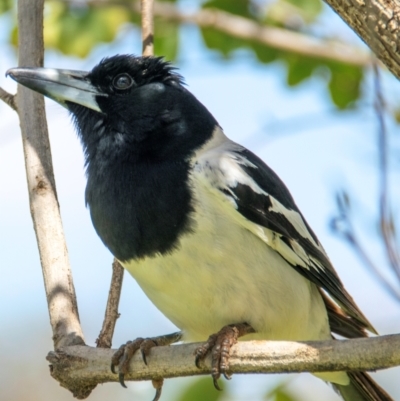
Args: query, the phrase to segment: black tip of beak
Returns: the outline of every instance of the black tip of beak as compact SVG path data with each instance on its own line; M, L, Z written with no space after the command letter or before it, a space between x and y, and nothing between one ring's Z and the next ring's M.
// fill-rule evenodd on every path
M10 69L8 69L5 74L6 77L12 77L10 78L15 79L14 70L16 69L12 68Z

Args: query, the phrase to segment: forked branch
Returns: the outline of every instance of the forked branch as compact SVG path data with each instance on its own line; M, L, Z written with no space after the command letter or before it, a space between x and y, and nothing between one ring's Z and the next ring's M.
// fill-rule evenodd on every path
M339 341L333 340L321 342L286 342L256 341L240 342L232 348L230 360L230 373L279 373L339 371L364 371L382 369L400 365L400 334L395 335ZM52 365L52 375L64 386L70 389L79 398L85 398L85 390L88 385L92 384L118 381L118 376L111 373L109 366L113 350L100 349L78 346L72 346L49 354L47 358ZM167 378L209 374L211 370L211 356L207 357L203 367L199 370L194 364L194 352L198 345L194 343L153 348L148 358L148 365L144 364L140 353L135 354L130 363L130 373L125 376L125 380L148 380L161 377Z

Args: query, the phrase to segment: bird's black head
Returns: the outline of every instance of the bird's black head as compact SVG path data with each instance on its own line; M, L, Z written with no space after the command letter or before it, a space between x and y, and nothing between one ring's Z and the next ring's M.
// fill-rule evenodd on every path
M100 158L112 162L116 158L120 158L147 162L186 158L209 139L217 123L207 110L183 85L183 79L169 63L158 57L138 57L130 55L118 55L104 59L89 72L43 69L12 69L7 73L19 82L52 98L68 108L71 112L84 147L87 164Z

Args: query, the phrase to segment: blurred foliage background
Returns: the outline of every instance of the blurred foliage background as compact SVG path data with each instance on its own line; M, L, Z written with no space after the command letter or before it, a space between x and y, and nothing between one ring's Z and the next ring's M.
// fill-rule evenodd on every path
M46 48L56 50L68 55L84 58L100 43L112 42L120 32L130 24L140 26L139 8L136 2L125 0L46 0L44 31ZM286 64L287 74L286 78L288 86L296 86L315 74L324 78L333 103L338 109L345 109L354 106L355 101L361 97L360 86L366 66L340 62L332 54L332 59L316 55L311 56L266 45L258 40L256 33L252 39L243 39L238 35L226 33L223 29L212 27L200 27L205 48L229 60L237 50L246 49L253 53L261 64L266 64L278 61ZM210 0L208 1L194 1L199 9L206 9L226 12L234 16L238 16L252 22L254 26L275 28L281 32L287 30L311 41L317 41L329 48L332 42L338 42L334 32L316 34L313 28L323 10L322 0L276 0L272 1L254 0ZM155 54L164 56L170 60L176 60L180 47L179 30L182 22L167 13L163 13L162 6L156 14ZM0 13L9 13L14 20L14 25L9 34L10 43L17 46L17 27L15 23L14 0L0 0ZM168 3L168 11L182 12L181 4L176 0L159 0L159 3ZM363 64L362 56L358 64ZM196 10L187 14L196 14ZM354 45L354 52L358 50Z
M331 105L335 112L350 112L371 103L371 94L362 90L363 83L370 72L371 58L368 51L357 38L342 31L336 19L333 24L326 6L319 0L157 0L155 12L155 53L173 61L181 61L185 56L181 49L182 44L181 27L186 24L197 24L201 35L204 53L209 57L229 63L240 55L256 59L260 66L267 68L276 62L285 67L285 84L293 89L316 77L322 81ZM131 32L131 28L140 28L139 2L124 0L47 0L45 7L44 33L46 49L75 58L86 58L101 44L113 42ZM163 400L192 401L225 401L239 399L229 390L222 392L215 391L209 378L193 379L189 385L185 381L183 387L179 384L172 394L164 396ZM8 43L15 47L17 43L16 4L15 0L0 0L1 21L6 22ZM265 401L300 401L302 395L291 392L288 380L273 387L262 390ZM399 98L396 93L385 101L386 111L394 123L400 121ZM50 399L45 395L47 390L38 383L38 389L21 389L19 399L39 400ZM132 393L126 393L115 387L104 389L98 399L103 400L113 399L126 400L133 398ZM45 371L25 372L23 365L14 360L14 367L22 373L36 376L49 375ZM278 40L268 45L261 34L262 29L268 29ZM10 394L0 391L0 399L8 400L15 399ZM242 23L251 31L245 38L242 32ZM291 46L279 45L287 38L292 38ZM201 13L209 10L219 23L214 23L210 15ZM338 57L338 50L343 44L343 52ZM43 359L43 354L37 356L32 349L33 356ZM146 392L146 397L151 397L150 393ZM67 393L65 399L71 398Z

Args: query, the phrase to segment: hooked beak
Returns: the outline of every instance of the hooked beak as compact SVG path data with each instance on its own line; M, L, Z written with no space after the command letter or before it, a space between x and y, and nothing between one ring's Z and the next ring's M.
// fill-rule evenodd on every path
M31 68L14 68L10 69L6 72L6 76L9 76L20 84L44 95L54 100L68 109L66 101L78 104L99 112L102 112L96 100L96 96L108 96L98 91L89 81L88 76L88 72L81 71L41 68Z

